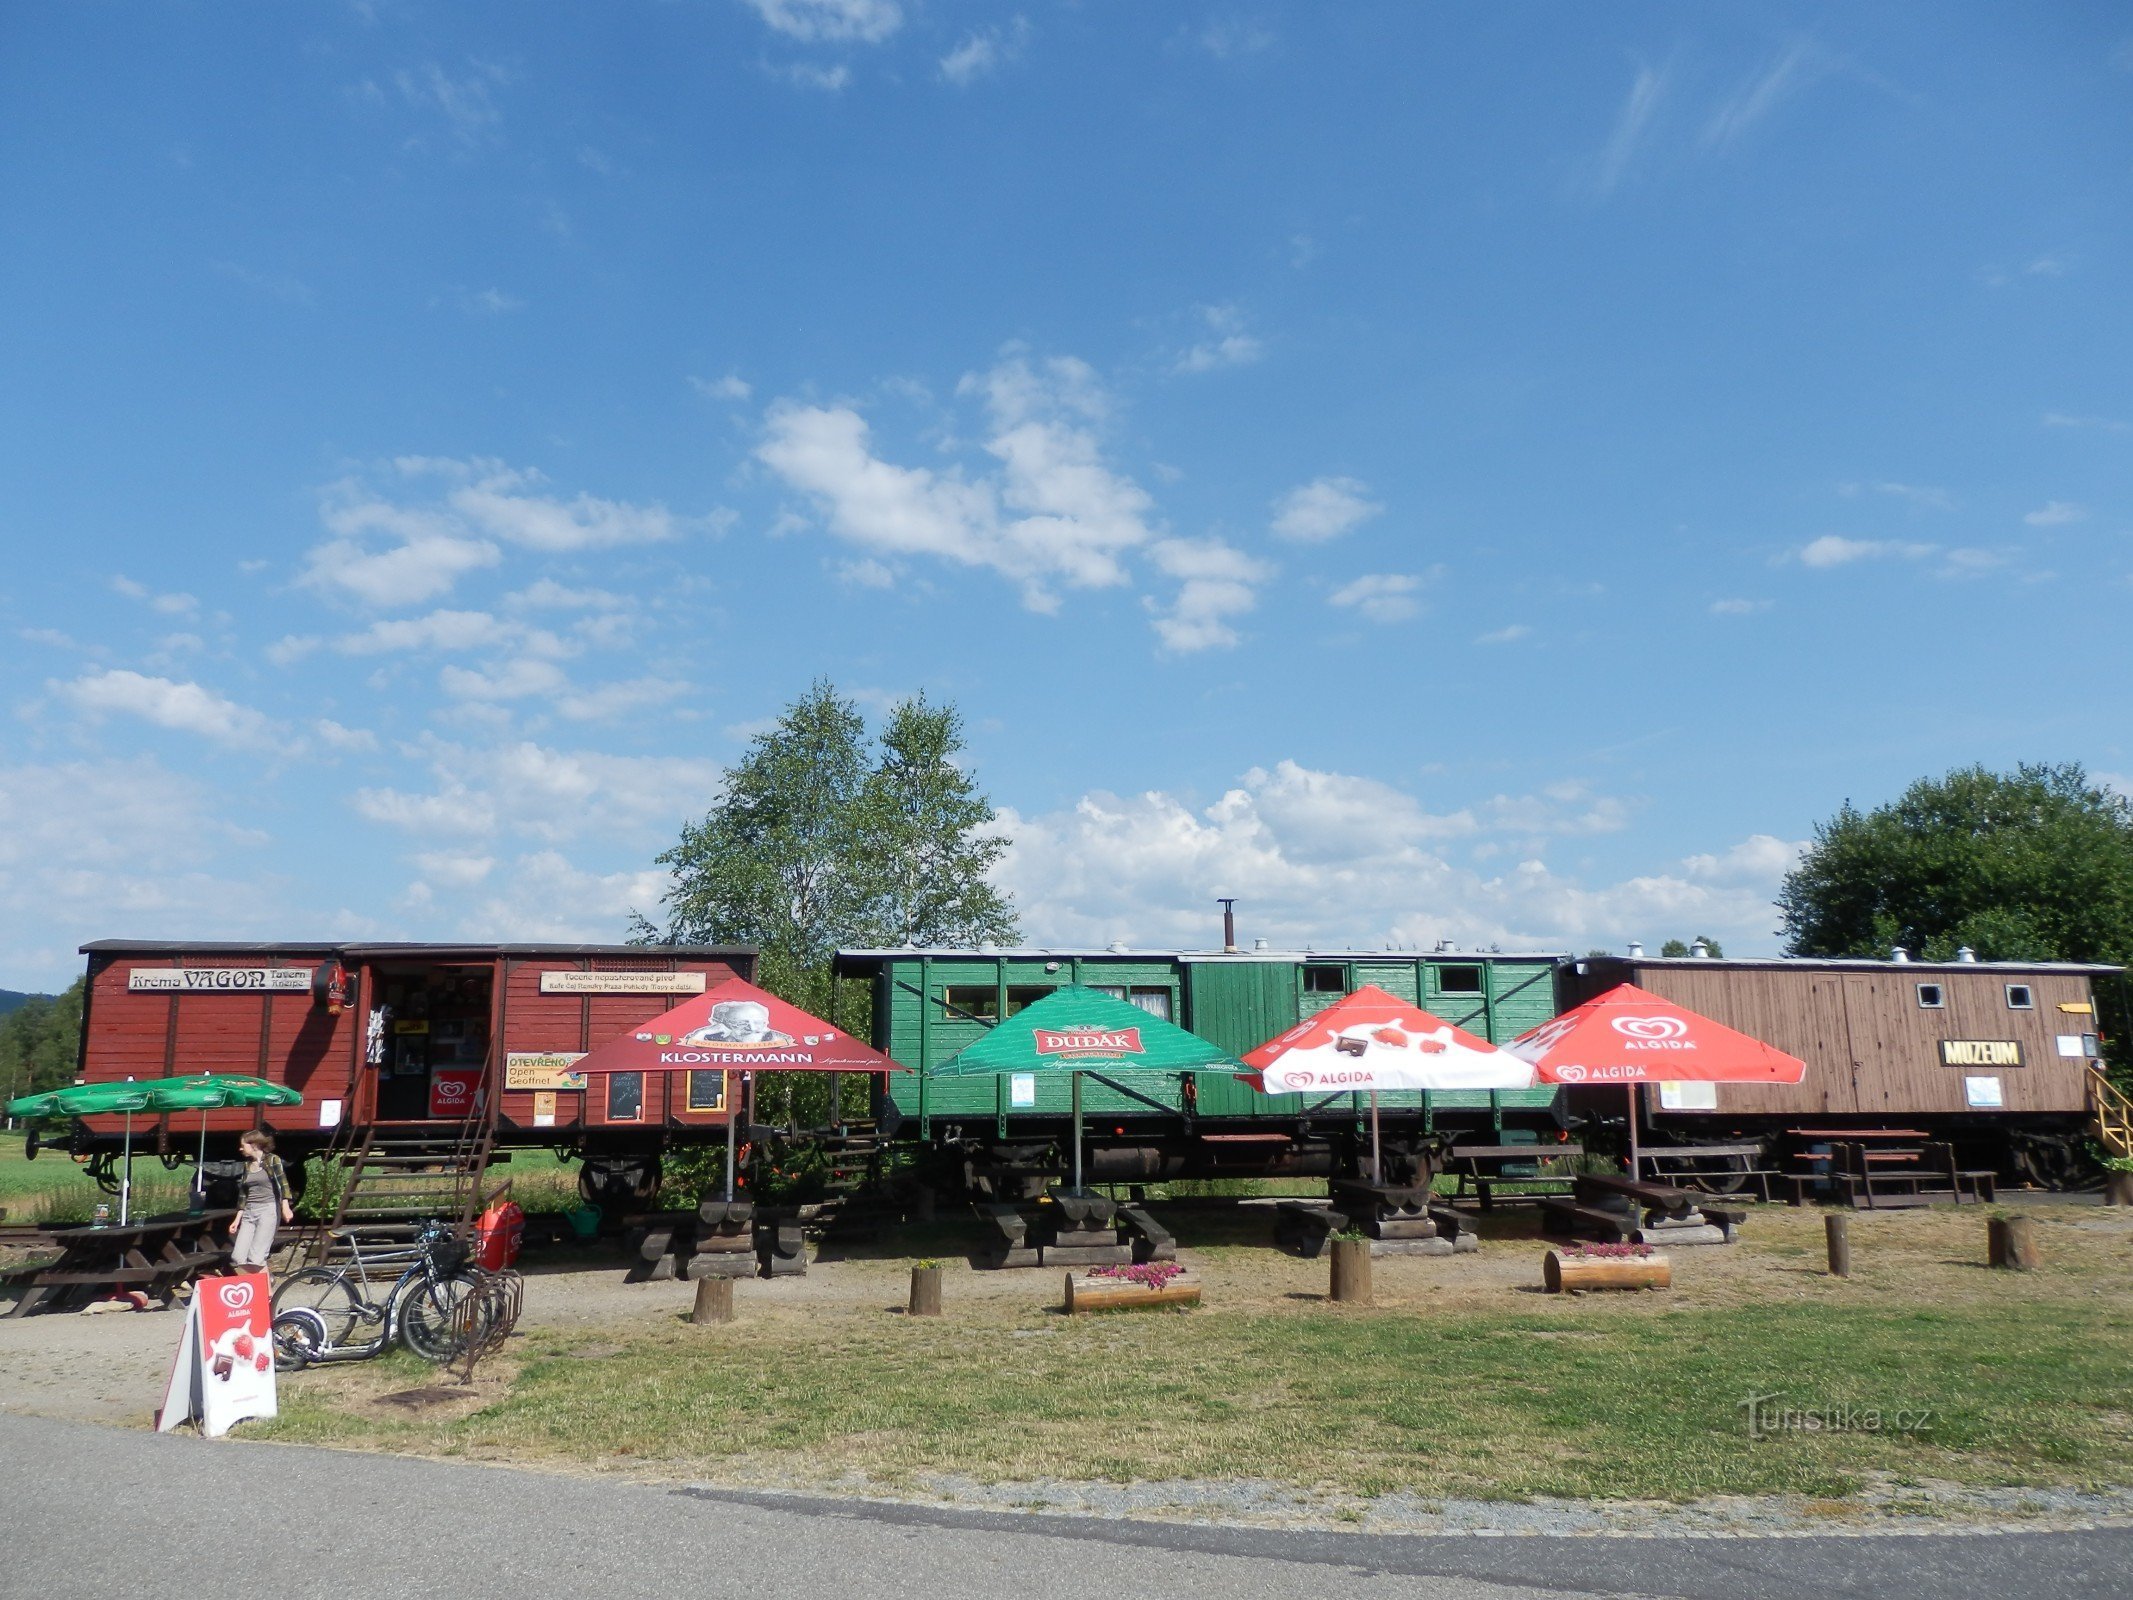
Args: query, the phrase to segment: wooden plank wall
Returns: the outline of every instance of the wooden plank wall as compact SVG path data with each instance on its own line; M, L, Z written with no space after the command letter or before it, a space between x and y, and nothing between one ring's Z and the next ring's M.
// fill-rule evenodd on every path
M2058 1006L2090 1002L2090 983L2081 975L2026 973L1982 967L1978 970L1729 967L1715 962L1708 966L1606 967L1579 987L1581 1000L1627 977L1640 986L1806 1060L1808 1074L1802 1085L1721 1085L1716 1115L1792 1116L1861 1115L1898 1123L1907 1116L1978 1114L1965 1102L1965 1076L1998 1076L2007 1114L2078 1113L2085 1108L2085 1061L2058 1056L2056 1036L2094 1032L2094 1016L2059 1011ZM2020 1068L1959 1068L1940 1064L1943 1039L2015 1040L2022 1050ZM2030 985L2035 1009L2011 1010L2005 1001L2009 982ZM1918 983L1939 983L1947 1004L1940 1010L1918 1004ZM1656 1089L1646 1091L1648 1110L1669 1117L1714 1113L1659 1113Z

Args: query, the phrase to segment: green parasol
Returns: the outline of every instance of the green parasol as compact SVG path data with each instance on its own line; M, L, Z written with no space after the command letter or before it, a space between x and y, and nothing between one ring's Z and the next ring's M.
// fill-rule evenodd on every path
M203 1075L191 1077L78 1084L11 1099L5 1108L8 1114L34 1120L107 1114L124 1114L124 1170L120 1187L120 1224L130 1221L131 1119L136 1112L159 1113L196 1109L202 1112L200 1159L204 1160L207 1111L234 1105L289 1105L302 1103L301 1092L254 1077L235 1075Z
M1239 1074L1246 1070L1238 1059L1205 1040L1122 999L1077 985L1059 989L994 1026L986 1035L930 1071L947 1076L996 1076L1071 1073L1074 1126L1072 1188L1078 1193L1083 1185L1081 1075L1106 1069L1130 1072Z

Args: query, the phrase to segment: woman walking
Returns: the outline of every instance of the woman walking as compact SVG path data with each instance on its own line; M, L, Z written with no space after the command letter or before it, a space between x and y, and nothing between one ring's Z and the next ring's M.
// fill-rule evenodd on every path
M247 1164L241 1182L242 1203L239 1215L231 1221L233 1267L240 1272L264 1272L271 1252L278 1223L294 1222L283 1163L273 1154L273 1139L265 1131L253 1130L241 1134L238 1147Z

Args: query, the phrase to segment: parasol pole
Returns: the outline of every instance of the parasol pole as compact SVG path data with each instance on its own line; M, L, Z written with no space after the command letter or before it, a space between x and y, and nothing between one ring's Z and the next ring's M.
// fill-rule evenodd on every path
M730 1203L735 1199L736 1171L736 1153L735 1110L732 1093L732 1074L727 1072L724 1076L722 1095L726 1102L728 1121L725 1160L725 1200Z
M125 1227L130 1217L131 1137L131 1109L124 1115L124 1166L120 1189L120 1207L119 1224Z
M1073 1194L1081 1194L1081 1072L1073 1074Z
M207 1108L203 1106L201 1115L200 1138L193 1189L193 1208L196 1212L204 1209L205 1197L205 1182L204 1165L208 1118Z
M1373 1182L1380 1185L1384 1183L1379 1111L1379 1092L1374 1086L1370 1092Z
M1640 1162L1637 1121L1639 1084L1633 1081L1627 1086L1628 1098L1628 1126L1630 1161L1630 1177L1632 1182L1640 1180Z

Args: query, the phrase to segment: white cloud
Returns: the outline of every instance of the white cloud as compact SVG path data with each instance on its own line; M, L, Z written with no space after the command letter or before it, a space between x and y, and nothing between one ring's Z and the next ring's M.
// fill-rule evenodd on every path
M654 848L672 842L684 820L701 814L715 797L722 770L716 763L691 757L621 756L586 750L564 751L528 741L481 747L430 738L419 747L429 763L436 787L425 793L386 787L359 789L352 803L363 817L426 839L448 838L481 841L520 835L551 846L581 836L626 848Z
M1722 598L1711 603L1708 609L1713 616L1738 616L1758 614L1769 610L1773 606L1773 601L1739 598Z
M1276 42L1276 34L1261 22L1240 18L1212 20L1199 31L1194 40L1200 49L1218 60L1228 60L1265 51Z
M1856 540L1836 535L1824 535L1811 541L1797 552L1799 561L1810 568L1827 569L1862 560L1884 558L1920 559L1933 554L1937 547L1928 543L1882 540Z
M1639 67L1615 120L1609 139L1593 164L1591 184L1594 194L1603 197L1616 190L1645 142L1650 127L1668 88L1670 67Z
M1234 306L1221 305L1202 307L1200 313L1209 335L1188 348L1173 362L1173 371L1183 374L1194 374L1249 365L1259 360L1265 351L1262 341L1246 330L1240 311Z
M579 867L555 850L525 854L491 876L490 893L467 906L458 924L462 936L490 940L528 940L562 942L614 942L625 931L632 911L654 916L672 880L663 868L646 868L601 874Z
M1492 631L1485 632L1477 636L1475 643L1486 645L1497 645L1515 643L1528 637L1534 632L1530 625L1514 623Z
M363 655L403 651L462 651L492 647L513 636L514 629L487 612L442 609L417 618L379 620L362 632L337 638L333 647L342 654Z
M2086 508L2071 502L2052 500L2039 509L2027 513L2022 520L2031 527L2049 527L2066 525L2084 520L2088 514Z
M314 302L314 292L310 286L292 274L259 271L234 262L218 261L213 264L213 270L220 275L285 304L308 306Z
M570 610L616 610L628 604L623 597L602 589L570 587L548 578L543 578L505 597L505 604L516 608Z
M567 687L567 677L552 662L522 655L486 669L471 669L448 665L439 672L439 687L457 701L499 702L539 695L557 695Z
M644 677L605 685L564 695L554 705L558 714L572 721L601 721L680 698L691 692L691 686L683 681L657 677Z
M780 402L771 408L757 458L823 509L830 533L880 558L932 557L998 572L1019 584L1025 605L1042 612L1057 610L1057 587L1096 588L1126 584L1124 557L1156 537L1148 519L1154 506L1144 490L1106 464L1091 422L1103 412L1104 396L1087 364L1065 357L1034 365L1018 355L959 384L958 393L983 399L990 421L984 448L998 464L994 471L970 478L957 466L942 471L898 466L875 455L869 423L853 408Z
M364 729L351 728L331 718L319 718L311 724L314 734L330 749L352 752L369 752L378 749L378 741L374 733Z
M961 87L989 74L1017 54L1029 35L1030 25L1025 17L1017 16L1009 28L989 27L972 31L937 64L941 79Z
M852 82L852 71L842 63L828 68L809 62L794 62L772 69L775 74L798 87L816 90L832 94L840 92Z
M463 889L479 883L488 876L497 863L492 855L450 851L417 852L412 859L425 884L440 884L451 889Z
M859 560L839 563L835 570L840 581L856 587L878 589L891 589L897 580L894 570L887 565L870 557Z
M688 381L697 393L707 398L733 402L744 402L752 396L752 387L735 373L729 373L723 377L709 381L692 375Z
M68 683L51 682L48 686L61 698L94 719L109 714L131 716L173 732L190 734L230 748L265 748L273 742L273 725L264 715L190 681L180 682L125 670L106 670L87 674Z
M320 517L331 538L310 550L300 583L383 609L419 604L447 593L465 574L501 563L507 545L555 555L677 540L688 532L719 528L731 519L728 512L695 519L677 516L661 505L612 500L581 493L568 499L542 492L543 475L486 458L463 460L410 456L395 459L383 484L353 476L327 487Z
M1300 542L1322 542L1338 537L1382 512L1384 506L1370 500L1368 485L1352 477L1322 476L1285 493L1273 505L1272 531L1279 537Z
M439 114L461 147L468 150L497 140L503 117L495 102L492 90L510 81L510 71L497 64L471 62L466 76L455 77L434 61L396 72L390 81L404 105ZM364 86L373 101L388 98L374 85Z
M286 899L274 887L230 875L220 861L226 851L257 843L257 836L229 826L217 814L213 796L194 779L146 756L128 759L0 766L0 966L11 984L57 989L82 972L76 946L88 939L122 934L136 937L199 936L204 927L234 937L286 934Z
M1175 600L1166 609L1151 599L1145 602L1154 616L1154 627L1164 647L1172 653L1182 654L1235 645L1239 638L1230 621L1251 611L1256 605L1256 587L1271 576L1272 568L1217 539L1165 539L1150 545L1149 555L1156 568L1181 582Z
M153 611L166 616L191 616L198 612L199 602L195 596L183 592L157 593L145 585L118 573L109 580L110 587L116 592L127 597L145 602Z
M745 0L773 30L804 42L879 43L897 31L903 20L901 7L893 0Z
M2133 422L2097 415L2080 415L2048 411L2040 420L2044 427L2100 431L2116 434L2133 433Z
M1769 64L1745 81L1720 105L1704 129L1703 140L1706 146L1723 149L1738 140L1824 72L1826 64L1822 51L1805 38L1793 40Z
M1389 624L1410 618L1419 612L1419 603L1415 597L1425 585L1424 576L1415 574L1365 574L1331 592L1327 602L1334 607L1354 608L1370 621Z
M1246 932L1288 947L1427 945L1447 936L1470 948L1497 942L1514 949L1579 949L1690 925L1743 951L1772 943L1774 889L1795 848L1764 836L1668 865L1661 871L1594 885L1556 872L1533 850L1499 873L1453 863L1446 852L1495 835L1520 839L1536 831L1577 834L1619 827L1620 803L1601 798L1499 797L1483 812L1431 813L1408 792L1375 780L1283 763L1250 771L1214 804L1197 808L1163 791L1125 797L1098 791L1055 813L1002 813L1011 846L998 877L1016 895L1031 942L1067 945L1121 938L1138 945L1203 948L1210 943L1211 896L1239 895Z
M461 311L474 316L494 316L510 314L526 309L528 302L523 298L492 287L476 290L458 289L453 292L454 302Z
M1952 511L1957 508L1957 501L1948 491L1939 488L1891 482L1847 483L1838 485L1839 493L1851 499L1865 493L1871 493L1895 498L1922 509Z

